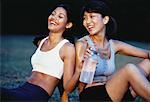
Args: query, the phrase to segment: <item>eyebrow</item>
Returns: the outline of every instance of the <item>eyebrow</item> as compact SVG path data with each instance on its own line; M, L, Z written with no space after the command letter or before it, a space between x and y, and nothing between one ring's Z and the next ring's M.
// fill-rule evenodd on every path
M62 13L58 13L61 15L66 16L66 15ZM56 11L52 11L55 13L56 13Z
M58 13L61 15L66 16L66 15L62 13Z

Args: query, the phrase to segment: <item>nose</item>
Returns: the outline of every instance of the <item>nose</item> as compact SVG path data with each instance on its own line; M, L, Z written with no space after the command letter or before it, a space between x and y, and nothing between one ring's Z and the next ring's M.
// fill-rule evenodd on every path
M91 23L91 18L89 16L86 21L87 24Z
M48 18L48 20L52 19L53 20L57 20L57 17L54 15L50 15Z

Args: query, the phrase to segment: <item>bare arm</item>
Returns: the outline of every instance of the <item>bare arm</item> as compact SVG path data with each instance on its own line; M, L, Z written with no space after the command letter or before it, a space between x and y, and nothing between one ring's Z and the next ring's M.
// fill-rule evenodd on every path
M78 43L77 41L75 45L76 51L76 63L75 72L73 76L69 82L67 86L67 93L69 93L73 91L79 80L80 74L82 67L83 62L83 58L86 48L85 42L84 44L82 41L78 41Z
M67 84L72 77L74 72L75 64L75 49L74 45L70 43L66 43L62 50L61 51L62 54L60 55L63 55L64 67L63 83L63 85L65 91L67 87Z
M150 52L149 50L139 48L126 43L120 41L114 40L113 40L115 47L117 53L118 51L118 53L126 55L131 56L142 58L148 58L148 55Z

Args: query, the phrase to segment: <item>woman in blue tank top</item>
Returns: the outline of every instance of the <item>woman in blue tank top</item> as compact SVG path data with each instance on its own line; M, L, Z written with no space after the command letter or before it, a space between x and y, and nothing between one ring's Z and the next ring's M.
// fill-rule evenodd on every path
M4 102L12 101L13 102L48 102L49 99L54 91L60 80L63 75L63 86L64 90L66 89L68 81L70 80L73 74L75 61L75 49L73 44L71 43L66 39L65 40L66 33L64 33L66 30L72 27L73 20L71 15L72 11L70 10L71 6L67 3L62 3L57 6L51 13L48 18L48 28L49 32L48 37L44 38L40 43L39 46L33 55L31 59L32 66L33 68L32 73L28 80L22 85L16 88L12 89L0 88L1 101Z
M68 92L71 92L78 81L80 82L79 83L78 87L80 96L80 101L83 102L111 101L120 102L124 100L129 101L133 100L134 98L133 97L137 95L141 96L144 100L149 101L150 101L150 83L147 79L146 77L150 74L150 51L148 50L141 49L128 44L121 41L109 39L109 34L114 34L116 29L116 25L115 20L111 17L110 10L107 5L103 2L101 1L91 0L83 7L82 12L82 18L83 24L87 31L88 31L89 35L83 37L76 42L76 70L74 75L70 81L70 85L68 87ZM92 55L92 51L89 49L94 46L98 54L97 54L99 58L92 84L86 84L83 82L79 81L79 77L81 72L84 59L89 57ZM132 64L128 64L126 65L122 68L117 71L115 71L115 54L118 53L125 55L138 57L144 59L142 62L136 65ZM129 87L131 90L131 95L130 92Z

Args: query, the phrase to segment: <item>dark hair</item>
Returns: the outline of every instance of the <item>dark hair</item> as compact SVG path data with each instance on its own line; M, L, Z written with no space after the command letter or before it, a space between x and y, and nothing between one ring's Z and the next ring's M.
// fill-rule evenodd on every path
M61 2L57 4L52 8L54 9L50 9L52 10L48 12L51 13L53 12L51 11L54 11L57 7L61 7L65 9L67 14L67 22L72 22L73 24L72 28L70 29L66 29L63 34L62 36L66 39L67 39L71 42L74 43L74 36L73 35L75 34L71 34L74 32L72 30L74 29L74 25L75 19L73 13L74 12L72 8L71 3L67 2Z
M108 38L110 34L112 34L116 33L117 28L117 24L114 18L111 16L110 9L106 4L104 1L96 0L92 0L88 1L85 5L86 6L83 6L81 13L81 18L83 22L83 16L85 11L89 13L95 12L93 13L99 13L103 16L101 17L109 16L109 18L110 18L108 23L106 25L106 35Z
M52 13L52 11L54 11L57 7L61 7L65 9L67 13L67 20L68 18L67 22L72 22L73 20L73 15L71 7L71 4L67 2L63 2L59 3L52 8L54 9L51 9L50 13Z

